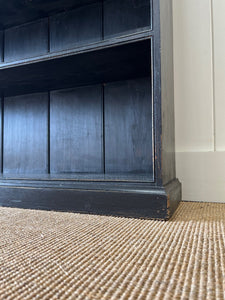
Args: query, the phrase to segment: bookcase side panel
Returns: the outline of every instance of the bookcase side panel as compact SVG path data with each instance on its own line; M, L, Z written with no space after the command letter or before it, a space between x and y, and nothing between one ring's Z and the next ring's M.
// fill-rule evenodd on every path
M160 22L161 56L161 106L162 128L162 143L161 147L162 155L162 176L163 184L168 183L176 177L175 166L175 136L174 113L174 90L173 55L173 32L172 9L172 0L160 0Z

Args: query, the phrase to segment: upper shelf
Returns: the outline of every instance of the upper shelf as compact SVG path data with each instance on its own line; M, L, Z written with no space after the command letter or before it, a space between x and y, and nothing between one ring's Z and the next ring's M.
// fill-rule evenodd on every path
M113 22L119 26L124 23L124 14L127 14L133 24L143 22L143 20L147 15L150 20L151 10L151 0L80 0L8 0L1 3L0 16L0 29L8 28L10 27L29 22L42 18L48 17L60 13L67 12L74 9L78 9L93 4L98 4L106 12L105 16L111 18L116 22ZM111 29L113 29L113 23Z
M152 33L151 28L151 0L81 0L8 0L0 9L0 20L4 29L0 31L0 90L5 96L21 93L26 93L51 89L65 88L70 86L85 85L148 75L150 74L150 37Z
M94 0L8 0L6 1L1 1L0 18L0 28L6 28L14 26L20 24L25 23L45 17L49 16L53 14L69 10L81 6L86 5L100 1Z
M113 81L142 77L151 75L151 39L147 38L142 40L106 46L72 52L54 56L52 55L40 58L32 61L28 60L21 63L4 66L0 67L0 91L2 95L9 96L65 88L102 83Z
M131 36L140 33L151 30L151 9L150 0L111 0L93 1L83 0L81 6L81 0L73 1L46 1L34 0L18 1L17 5L15 0L8 0L2 7L0 11L0 20L6 29L0 30L0 63L5 64L31 58L73 49L107 40L123 38L126 36ZM31 10L30 19L33 14L37 14L40 18L31 22L25 22L29 20L26 16L26 8ZM68 8L68 10L59 13L55 13L47 17L41 10L42 5L45 12L54 13L57 9ZM18 18L24 18L25 23L15 26L7 27ZM77 6L71 8L72 3Z

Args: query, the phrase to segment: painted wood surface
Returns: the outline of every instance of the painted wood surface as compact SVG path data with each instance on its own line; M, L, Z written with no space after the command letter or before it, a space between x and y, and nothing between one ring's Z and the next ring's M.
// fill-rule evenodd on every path
M97 86L83 87L75 89L56 91L50 92L50 173L103 173L103 160L102 113L102 89L100 85Z
M1 6L0 15L0 28L7 28L16 25L39 19L39 18L47 16L85 5L85 4L89 4L97 2L97 0L63 0L63 4L61 0L48 1L44 0L33 1L15 0L9 0L4 2L4 5Z
M0 77L0 91L6 95L11 96L32 92L41 92L61 88L68 88L78 86L89 85L119 80L149 76L151 69L150 57L151 51L151 41L148 37L143 40L139 40L135 42L125 43L121 45L117 43L111 47L108 45L101 47L96 47L90 51L73 51L67 55L60 54L57 56L40 56L34 61L29 60L21 63L10 64L0 67L1 76Z
M29 190L33 188L32 196L35 201L35 208L56 209L63 209L67 207L71 210L102 213L101 211L126 214L131 210L134 215L140 212L144 216L167 219L178 205L181 193L180 183L175 177L170 179L170 184L163 184L163 175L162 168L168 168L168 164L161 165L163 140L167 135L172 137L173 114L168 115L167 130L163 123L163 113L168 109L161 97L161 89L165 86L164 81L169 79L161 75L163 64L171 59L171 55L166 59L160 59L168 52L161 48L160 38L163 38L163 22L160 22L160 11L171 13L171 2L153 0L153 12L150 0L99 1L94 2L84 1L82 9L81 1L74 1L75 7L71 7L72 2L61 1L61 11L57 11L58 1L53 1L56 5L56 11L51 5L48 9L42 0L32 6L24 2L17 7L17 13L22 12L23 17L13 21L15 0L8 0L5 10L8 14L8 20L1 19L5 32L22 27L7 28L24 19L25 27L29 26L30 8L34 15L40 14L34 23L47 19L47 53L40 53L34 58L24 50L24 56L13 57L13 61L8 60L0 65L0 84L1 92L4 97L3 160L3 174L0 184L7 200L1 205L9 205L15 202L15 190L18 198L16 203L20 203L23 207L32 206L34 202L27 202ZM56 178L47 172L55 174L64 173L83 174L88 176L92 173L104 175L105 179L75 178L71 179ZM20 96L31 92L36 93L41 92L45 101L36 99L33 95ZM23 38L17 40L16 46L23 48ZM152 12L154 16L153 30L150 29ZM131 173L135 179L140 174L139 180L133 183ZM172 40L172 34L169 29L167 39ZM85 8L87 2L94 11ZM22 173L22 177L18 179L12 177ZM8 52L3 42L2 49ZM127 178L120 182L121 176ZM44 161L46 168L41 168ZM35 42L40 38L34 36ZM39 177L32 174L41 173ZM53 10L57 15L52 17ZM41 131L35 131L37 126ZM66 197L68 201L61 202ZM166 26L171 27L171 22ZM148 176L150 181L145 181Z
M3 48L4 42L4 31L2 30L0 30L0 62L3 62L4 56L4 46Z
M173 30L172 7L172 0L160 0L160 13L161 35L161 92L162 110L161 114L162 120L162 174L163 185L164 184L168 183L176 177L175 162L175 131L174 108L174 81L173 58Z
M102 6L100 2L87 6L83 6L74 10L55 15L50 18L50 51L57 51L69 49L76 47L82 44L86 44L96 42L102 40Z
M105 91L105 160L105 167L106 173L124 173L128 172L139 173L151 173L153 178L153 147L152 140L153 136L152 119L152 104L150 82L150 78L144 78L144 79L125 81L106 84L104 89Z
M38 21L18 26L5 30L4 49L4 61L7 62L11 61L15 61L26 58L38 56L48 53L48 22L47 18Z
M224 82L225 74L225 58L224 54L225 48L225 38L224 34L225 28L225 18L224 20L225 2L222 0L212 0L212 13L213 47L213 51L214 83L214 108L215 138L215 151L225 151L225 119L224 115L225 109L225 86Z
M201 0L197 1L193 0L173 0L174 14L174 47L175 87L175 99L176 143L176 151L180 152L205 151L214 151L214 131L213 108L213 84L212 61L211 0Z
M4 99L4 122L3 155L3 173L8 174L8 173L19 174L33 173L34 174L47 173L48 167L48 109L48 96L46 92L41 94L33 94L14 97L9 97Z
M173 0L174 38L175 93L175 109L176 139L176 164L177 176L181 179L183 188L183 200L194 201L225 202L224 175L225 147L225 119L224 117L225 105L224 99L225 91L224 79L225 75L225 39L224 35L225 25L224 12L225 8L225 4L223 0L202 0L198 1L190 0Z
M103 2L104 20L104 36L105 38L122 34L126 34L146 28L149 28L151 24L151 6L149 0L106 0Z

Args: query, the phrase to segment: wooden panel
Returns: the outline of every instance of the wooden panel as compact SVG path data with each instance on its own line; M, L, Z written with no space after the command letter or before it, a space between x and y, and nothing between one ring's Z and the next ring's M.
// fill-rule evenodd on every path
M48 52L48 19L43 19L33 23L26 24L8 29L5 32L5 51L4 56L6 62L19 60L30 57L38 56L44 54Z
M174 49L175 107L176 141L176 150L180 152L187 151L214 151L214 132L213 109L213 85L212 54L211 10L211 0L173 0L173 17Z
M103 82L127 79L148 76L150 72L150 39L126 44L125 45L83 53L64 57L59 55L59 58L44 61L40 61L35 63L25 64L21 66L15 65L14 67L1 70L0 83L0 89L5 95L10 96L32 92L42 92L48 90L53 90L61 88L69 88L78 86L98 84Z
M140 173L149 173L153 174L152 129L152 107L150 78L139 79L112 83L105 85L105 169L106 173L123 173L127 172Z
M221 0L216 0L218 1L212 0L213 8L213 23L214 51L214 55L213 60L214 66L215 100L214 98L215 112L214 120L215 124L215 149L218 151L225 151L225 119L224 115L225 111L225 100L224 102L225 88L224 82L225 74L225 58L224 54L225 48L225 38L224 34L225 26L225 20L224 16L225 6L225 1Z
M137 31L145 27L150 26L150 0L104 0L104 36L107 37Z
M162 176L163 184L168 183L176 177L175 166L175 134L174 111L174 84L173 61L173 31L172 8L172 0L160 0L160 13L161 35L161 108L162 130L161 148L162 164Z
M28 22L35 20L39 18L44 17L76 7L92 3L97 2L97 0L54 0L49 1L43 0L34 1L16 0L9 0L4 2L1 6L0 15L0 28L4 27L8 27Z
M5 182L0 179L0 206L17 207L22 208L67 211L111 215L133 217L167 219L171 216L179 203L181 189L179 182L175 180L169 183L165 188L152 186L149 184L125 184L122 186L118 183L111 183L101 184L95 182L91 182L74 183L62 181L57 181L52 184L48 182L38 181L17 181L17 180Z
M102 10L100 3L97 4L85 6L72 11L67 12L54 16L50 18L50 47L51 51L57 51L62 50L69 49L82 44L89 43L101 40L102 34L102 18L101 14Z
M4 161L3 159L4 167L4 173L13 173L18 174L29 173L46 173L48 165L47 159L48 157L48 141L47 143L48 135L48 97L46 93L41 94L35 94L12 97L5 98L4 105Z
M73 172L93 172L97 173L103 171L102 142L102 88L99 86L92 86L51 92L50 119L50 139L51 159L50 168L52 173Z
M4 61L3 60L3 56L4 52L3 47L4 46L3 41L3 31L0 31L0 62Z

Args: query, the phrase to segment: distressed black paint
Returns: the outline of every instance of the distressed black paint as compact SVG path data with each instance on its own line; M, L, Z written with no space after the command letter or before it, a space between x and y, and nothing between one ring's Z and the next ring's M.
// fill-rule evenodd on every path
M50 93L50 148L51 150L50 155L51 165L50 172L53 173L102 173L103 169L102 158L102 111L101 86L96 86L82 87L75 89L56 91Z
M32 173L34 174L47 173L48 166L47 155L47 104L48 100L47 93L41 94L33 94L14 97L6 97L4 100L4 143L3 147L4 153L3 166L3 173L23 174Z
M176 208L181 198L181 186L175 175L172 41L172 0L102 0L71 0L33 1L9 0L1 7L0 16L0 89L2 100L2 139L2 169L3 173L0 177L0 205L28 208L65 210L162 219L168 219Z

